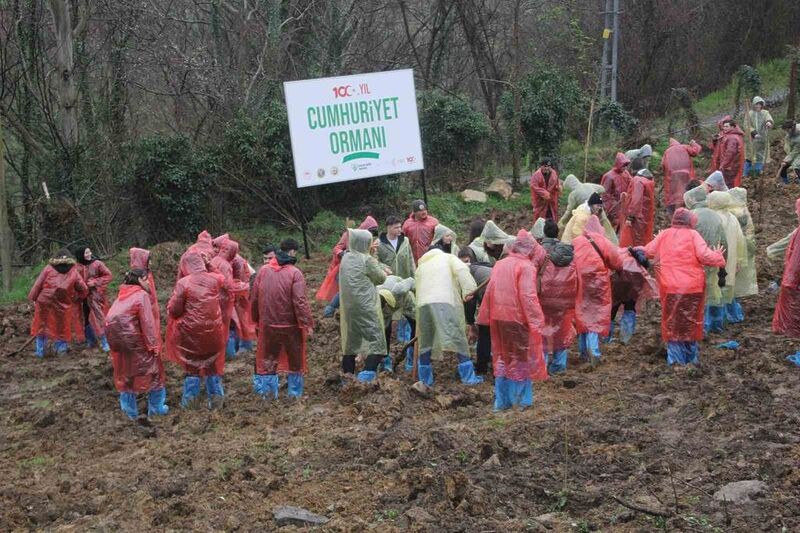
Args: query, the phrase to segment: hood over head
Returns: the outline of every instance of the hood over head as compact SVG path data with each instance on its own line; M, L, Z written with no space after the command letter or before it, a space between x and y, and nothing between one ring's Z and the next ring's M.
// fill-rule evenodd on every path
M673 138L670 138L669 141L669 147L677 146L681 144L679 141Z
M540 240L544 238L544 233L545 219L540 217L535 222L531 231L532 236L537 240Z
M736 207L745 207L747 204L747 189L740 187L729 189L728 194L731 196L732 200Z
M198 234L196 242L199 243L207 243L211 244L212 242L212 237L211 235L207 230L203 230Z
M367 229L348 229L348 251L364 254L368 254L370 246L373 240L372 234Z
M358 227L358 229L365 230L370 230L378 228L378 222L371 216L367 216Z
M728 209L734 206L734 202L729 192L713 191L707 196L707 204L710 209L717 210L723 210Z
M531 259L534 257L536 249L540 246L533 237L527 230L520 229L514 241L509 244L509 253L513 253L522 255Z
M222 242L219 249L219 254L221 257L231 263L239 252L239 246L238 242L228 238L228 239Z
M766 104L765 100L762 97L758 96L754 96L752 100L752 105L761 104L765 106Z
M564 181L564 187L572 191L576 189L581 183L577 177L573 174L569 174Z
M618 172L622 170L625 165L629 165L632 161L627 157L626 157L624 153L618 152L615 157L614 168Z
M707 198L707 194L706 190L704 186L698 186L684 193L684 203L688 209L693 209L697 207L701 207L699 204L705 205Z
M225 233L211 240L212 243L215 248L219 249L225 241L230 239L229 234Z
M481 235L485 243L488 243L492 245L502 245L511 241L515 238L508 234L496 225L494 221L488 220L485 225Z
M131 269L136 269L149 270L150 251L140 248L133 247L129 249L129 265Z
M48 262L58 273L65 274L76 264L75 258L73 258L68 249L60 249Z
M697 215L686 209L681 207L681 208L676 209L672 219L672 227L677 228L695 228L697 221Z
M456 234L449 228L439 223L434 230L434 234L433 239L431 244L436 244L442 240L444 236L450 234L453 238L454 243L456 239Z
M721 191L723 192L728 190L727 183L726 185L722 171L715 171L706 178L704 182L711 190L716 191Z
M645 144L639 149L638 153L638 157L642 158L646 157L650 157L653 155L653 151L651 145L647 144Z
M202 273L207 271L204 260L200 254L195 252L188 252L184 257L184 262L187 272L190 274Z

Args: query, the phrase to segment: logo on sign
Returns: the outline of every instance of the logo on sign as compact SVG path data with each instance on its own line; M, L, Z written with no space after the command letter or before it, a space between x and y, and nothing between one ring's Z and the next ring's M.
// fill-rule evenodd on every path
M319 168L317 171L317 177L319 178L323 178L325 175L325 171L323 168Z

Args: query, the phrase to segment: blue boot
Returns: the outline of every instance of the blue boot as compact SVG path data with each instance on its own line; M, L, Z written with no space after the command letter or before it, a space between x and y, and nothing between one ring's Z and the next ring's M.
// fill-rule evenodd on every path
M382 361L381 366L380 364L379 370L391 373L393 372L393 361L391 356L387 355Z
M340 297L338 292L329 303L325 307L323 313L323 317L328 318L333 317L340 304Z
M99 340L100 350L106 353L110 352L110 347L108 343L106 335L99 338Z
M218 375L212 375L206 377L206 390L208 397L208 403L209 409L217 409L223 407L224 391L222 380L222 376Z
M398 343L399 342L405 343L410 341L411 337L411 329L410 324L406 318L401 318L397 325L397 330L396 335Z
M709 318L709 332L719 333L723 332L724 323L725 319L725 310L724 306L708 306Z
M362 383L373 383L376 379L376 371L363 370L357 374L357 380Z
M149 392L148 397L148 416L165 415L169 413L169 408L166 404L166 390L163 386L162 388Z
M432 365L428 364L424 364L420 363L418 366L418 379L424 384L429 387L432 387L434 384L434 379Z
M253 376L253 388L255 393L261 396L265 399L278 399L279 383L279 376L276 374L265 375L255 374Z
M476 385L484 382L484 378L475 374L474 365L471 359L458 363L458 372L463 384L470 385ZM459 356L460 358L464 356Z
M725 309L726 316L727 322L732 323L740 323L744 321L744 314L743 309L740 303L734 298L730 304L726 304Z
M697 364L698 360L698 347L697 342L691 341L667 341L667 362L669 366L676 365L684 366L690 364Z
M635 332L637 319L636 311L632 310L625 310L622 315L620 327L620 340L623 345L627 345L630 341Z
M97 339L91 324L87 323L84 328L85 337L86 341L86 346L93 349L97 344Z
M533 400L533 394L532 379L527 379L522 381L507 380L508 384L509 394L512 405L522 409L532 406Z
M194 406L200 393L201 379L199 376L185 376L184 381L183 392L181 402L181 407L185 408Z
M230 330L226 346L226 358L235 358L237 351L237 336L234 330Z
M239 340L239 348L238 346L239 351L253 351L255 346L255 342L251 341Z
M608 343L612 343L614 340L613 336L615 328L615 321L612 319L609 330L608 336L603 339L603 342Z
M136 397L136 394L127 392L120 393L119 401L121 410L131 419L136 419L138 416L138 409Z
M35 339L35 356L39 358L43 358L47 347L47 337L44 335L38 335Z
M58 340L54 342L54 348L57 355L61 356L66 355L69 349L68 343L63 340Z
M409 347L406 352L404 368L406 372L411 372L413 369L413 362L414 358L413 351L413 347Z
M579 335L579 346L581 359L587 361L600 359L601 355L599 347L599 334L594 332L588 332Z
M495 412L506 410L512 408L511 393L509 383L511 381L504 377L495 377L494 384L494 392L495 396L493 408Z
M304 388L304 376L300 373L290 372L288 375L288 397L293 398L300 398L303 396Z
M568 349L563 349L557 351L552 354L552 359L549 360L548 367L548 373L552 375L561 373L565 372L567 368L568 354Z

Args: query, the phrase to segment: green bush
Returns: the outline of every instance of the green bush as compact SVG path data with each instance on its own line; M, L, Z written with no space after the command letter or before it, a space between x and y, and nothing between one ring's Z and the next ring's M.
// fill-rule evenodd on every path
M600 127L609 129L624 137L628 137L632 135L639 121L632 115L618 102L612 102L607 100L601 102L598 108L598 121Z

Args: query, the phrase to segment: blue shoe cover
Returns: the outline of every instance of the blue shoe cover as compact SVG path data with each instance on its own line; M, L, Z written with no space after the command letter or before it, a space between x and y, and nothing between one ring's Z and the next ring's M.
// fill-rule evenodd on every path
M495 377L494 384L494 390L495 398L493 408L494 411L501 411L509 409L512 407L511 399L509 393L508 380L504 377Z
M740 345L737 341L729 341L719 344L717 347L721 349L736 350L738 349Z
M676 364L681 365L696 364L698 361L698 347L697 342L691 341L667 341L667 363L671 366Z
M786 360L798 366L800 366L800 351L797 352L797 353L790 355L786 357Z
M267 375L253 374L253 388L255 393L261 396L265 399L278 399L279 383L279 376L276 374Z
M121 410L131 419L136 419L138 416L138 409L136 397L135 393L122 392L120 394L119 401Z
M568 349L557 350L552 356L551 359L548 359L548 374L557 374L565 372L567 368L568 353Z
M376 381L376 371L371 371L363 370L357 374L357 380L362 383L370 383Z
M181 406L185 408L190 406L191 402L195 400L199 396L201 383L201 378L198 376L185 376L184 381L183 390L181 402Z
M631 339L635 332L637 319L636 311L631 310L625 310L621 319L620 329L621 331L620 338L622 344L626 345Z
M472 385L480 384L484 382L484 378L475 374L473 361L469 360L458 364L458 372L463 384Z
M610 324L608 336L603 339L603 342L608 343L612 343L614 340L613 336L615 328L615 323L613 319Z
M99 338L100 344L100 348L103 352L107 353L110 352L110 347L108 343L106 335Z
M530 379L522 381L516 381L503 377L497 377L495 380L495 400L493 408L495 412L509 409L514 406L524 408L532 406L533 400L533 393L532 382Z
M166 404L166 390L163 386L162 388L149 392L148 397L148 416L165 415L169 413L169 408Z
M47 345L47 336L37 336L35 340L35 356L40 358L44 357Z
M592 358L598 359L602 356L599 347L599 334L594 332L588 332L579 335L579 341L580 355L582 360L588 360Z
M237 351L237 336L234 331L230 331L227 341L226 348L226 357L231 358L235 358Z
M97 345L97 339L94 333L93 329L91 325L87 323L84 328L86 343L87 347L91 348Z
M56 354L61 355L65 355L68 351L69 347L67 342L62 340L58 340L54 342L54 347Z
M222 380L222 376L218 375L212 375L206 377L206 389L208 396L224 396L224 390Z
M704 329L708 332L721 333L723 330L725 315L725 308L721 306L706 306L706 311L704 323Z
M288 397L293 398L298 398L302 397L304 390L304 376L299 373L290 372L287 377L288 393Z
M393 360L391 356L387 355L382 361L379 366L379 370L391 373L393 372Z
M406 353L404 368L406 372L411 372L413 369L413 358L414 360L413 351L413 347L409 347Z
M399 342L405 343L411 341L411 329L410 324L407 319L403 318L398 322L396 335L398 343Z
M730 323L738 323L743 322L744 318L743 308L742 308L740 303L735 299L730 304L726 304L725 309L726 320Z
M239 343L239 351L253 351L255 347L255 342L253 341L248 341L240 340Z
M434 384L434 379L432 366L429 364L425 365L420 363L418 366L418 379L424 384L429 387L432 387Z

